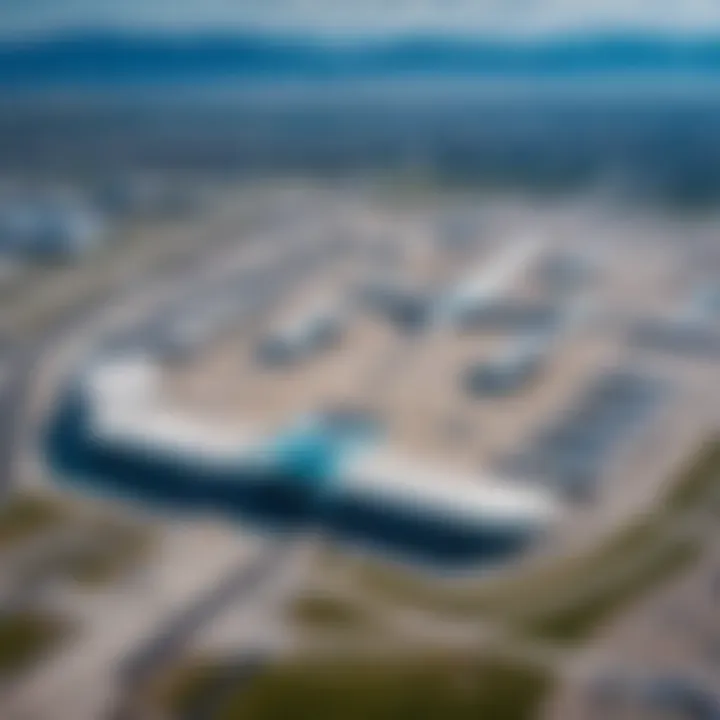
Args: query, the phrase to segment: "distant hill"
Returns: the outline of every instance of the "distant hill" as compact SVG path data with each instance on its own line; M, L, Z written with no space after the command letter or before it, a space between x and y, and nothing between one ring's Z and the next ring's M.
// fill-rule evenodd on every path
M440 76L465 77L546 77L569 78L605 75L619 76L679 74L683 76L720 77L720 38L674 38L651 36L578 36L529 41L419 37L379 41L359 41L342 45L316 40L264 35L202 35L188 36L115 34L86 32L19 40L0 40L0 85L20 87L119 83L140 84L237 80L305 79L309 80Z

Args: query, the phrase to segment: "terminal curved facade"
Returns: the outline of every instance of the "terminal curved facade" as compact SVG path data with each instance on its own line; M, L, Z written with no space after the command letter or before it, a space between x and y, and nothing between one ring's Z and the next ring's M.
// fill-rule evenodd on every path
M214 429L157 409L149 410L153 369L137 366L119 383L116 368L93 368L71 383L63 394L47 427L44 444L48 463L56 473L70 481L84 483L96 491L116 494L192 514L212 513L288 532L310 527L322 531L335 540L403 559L450 568L502 562L523 550L551 524L556 506L544 493L483 482L480 478L453 478L449 472L432 470L389 455L378 448L378 438L363 424L307 419L275 437L233 435L227 428Z

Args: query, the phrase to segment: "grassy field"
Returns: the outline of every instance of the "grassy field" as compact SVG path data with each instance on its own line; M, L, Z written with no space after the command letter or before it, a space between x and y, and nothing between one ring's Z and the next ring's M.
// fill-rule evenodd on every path
M0 615L0 678L5 679L25 670L55 646L66 634L68 629L65 623L54 617L25 612Z
M248 687L229 694L213 720L345 720L480 720L525 720L531 718L551 685L550 679L541 671L494 658L475 658L468 655L434 655L393 661L357 661L346 663L308 661L279 665L266 671ZM202 672L194 671L192 675L179 678L172 695L173 717L184 718L184 708L193 706L212 680L214 669L206 667Z
M76 583L89 587L101 586L113 581L142 561L152 546L150 534L135 528L118 528L98 529L97 541L88 544L64 559L61 570L63 574Z
M292 620L303 627L312 629L337 630L366 628L371 624L372 618L358 606L346 600L329 596L311 595L305 595L296 599L290 610Z
M0 508L0 549L38 533L60 523L67 518L67 510L60 504L52 499L29 495L19 495L12 498Z
M594 632L596 628L624 607L635 601L696 561L702 552L704 544L702 539L693 533L697 513L704 514L706 523L713 521L720 484L720 440L704 445L683 472L682 477L655 512L611 540L591 561L586 568L578 566L567 580L579 588L588 587L588 592L575 593L573 602L559 604L556 608L535 613L526 611L526 629L534 634L557 641L582 641ZM593 579L603 574L607 576L607 582L594 583ZM626 572L612 573L612 568L626 568Z
M697 559L700 553L700 546L691 540L680 539L665 543L637 565L637 570L621 575L619 579L605 583L600 587L573 599L568 605L561 604L556 608L530 615L519 623L525 632L550 641L563 643L584 641L599 627L621 609L655 588L664 581L688 566Z

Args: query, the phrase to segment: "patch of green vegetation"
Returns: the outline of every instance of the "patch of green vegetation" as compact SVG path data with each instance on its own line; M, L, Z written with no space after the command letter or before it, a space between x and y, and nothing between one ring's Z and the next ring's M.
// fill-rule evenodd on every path
M286 720L290 718L317 720L464 720L528 720L535 717L538 705L551 687L551 678L543 671L496 658L482 658L453 654L378 661L306 661L280 664L269 669L235 694L230 693L212 720ZM196 701L217 671L206 667L184 678L184 683L174 689L173 717L182 718L186 708Z
M53 499L30 495L12 497L7 503L0 507L0 548L24 539L59 523L67 517L67 511L62 505Z
M198 707L215 686L217 677L222 673L221 663L214 663L203 660L187 660L163 676L155 679L143 699L146 704L159 707L169 712L170 716L179 720L191 714L193 708Z
M291 610L292 619L297 623L303 626L324 629L351 629L359 627L364 627L369 623L370 619L364 611L359 607L346 600L326 596L309 595L298 598L293 604Z
M93 587L109 583L121 576L144 558L150 549L151 541L149 534L135 528L98 529L97 541L87 545L65 558L62 570L64 574L74 581L82 585Z
M720 439L705 444L684 473L683 480L674 487L667 496L665 504L666 511L676 512L701 507L709 500L717 499L720 489Z
M690 565L699 557L701 546L688 538L674 542L670 542L659 548L635 568L633 572L623 576L614 582L609 582L574 600L570 603L532 616L523 623L525 630L536 636L558 642L579 642L585 640L605 621L610 618L619 610L652 590L664 581Z
M67 624L56 617L26 612L0 615L0 678L11 677L27 669L59 643L67 633Z

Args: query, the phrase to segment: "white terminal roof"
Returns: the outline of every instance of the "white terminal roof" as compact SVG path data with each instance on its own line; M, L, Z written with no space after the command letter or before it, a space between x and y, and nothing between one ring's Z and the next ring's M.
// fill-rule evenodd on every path
M94 431L99 438L112 442L153 449L161 453L169 453L221 462L235 460L260 447L260 438L243 427L231 427L208 422L185 415L161 405L157 392L158 370L143 357L112 361L92 368L86 377L84 386L92 406Z
M161 406L157 392L157 369L146 359L138 357L96 366L90 369L84 384L92 409L95 435L107 442L216 463L222 465L244 459L262 461L263 437L245 429L202 421ZM372 497L379 501L421 510L471 525L482 522L545 524L555 517L557 505L548 494L533 488L501 485L498 481L485 477L458 473L382 452L351 453L341 464L331 491L341 496Z
M497 479L458 473L454 471L418 463L400 456L379 452L353 454L341 467L335 492L356 496L371 496L377 500L427 510L439 515L444 514L452 520L472 523L483 521L544 523L550 521L557 512L557 504L547 493L528 487L509 486L501 485Z
M157 389L159 382L159 370L147 356L139 355L116 358L111 360L101 359L85 371L83 379L83 389L98 407L136 407L149 404L157 399Z
M260 445L259 438L242 428L234 428L200 421L170 410L146 409L131 413L102 409L95 416L94 430L99 437L111 442L152 449L161 453L220 462L233 461L256 454Z

